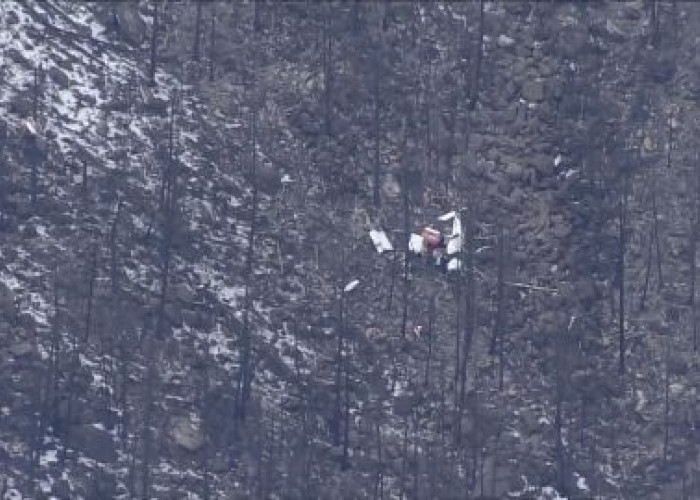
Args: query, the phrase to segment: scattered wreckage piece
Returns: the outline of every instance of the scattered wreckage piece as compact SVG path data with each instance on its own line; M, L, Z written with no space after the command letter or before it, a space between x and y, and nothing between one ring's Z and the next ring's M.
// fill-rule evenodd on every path
M385 232L381 230L373 229L369 231L369 235L378 253L381 254L385 252L394 250L393 246L387 236Z

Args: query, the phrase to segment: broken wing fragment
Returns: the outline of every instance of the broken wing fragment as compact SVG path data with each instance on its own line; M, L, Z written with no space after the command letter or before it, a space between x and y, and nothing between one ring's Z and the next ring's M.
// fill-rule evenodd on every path
M409 250L414 253L419 254L423 253L424 243L422 236L415 234L411 234L409 241Z
M350 292L355 289L358 285L359 284L359 280L358 279L354 279L345 286L343 290L346 293Z
M378 253L381 254L386 251L393 251L393 247L385 232L380 230L376 230L372 229L369 233L371 239Z

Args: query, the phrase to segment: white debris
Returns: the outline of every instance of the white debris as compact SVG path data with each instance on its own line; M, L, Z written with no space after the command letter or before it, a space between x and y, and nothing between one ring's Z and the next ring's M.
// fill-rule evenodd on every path
M458 253L462 250L462 236L457 236L459 237L454 237L449 239L447 243L446 252L448 255L452 255Z
M371 239L378 253L381 254L385 251L392 251L393 247L385 232L380 230L376 230L372 229L369 233Z
M459 217L454 217L453 219L452 238L457 237L462 235L462 228L461 221Z
M455 211L451 211L451 212L445 214L437 218L441 221L444 222L450 220L456 217L456 215L457 215Z
M354 279L345 286L343 290L345 293L350 292L355 289L358 285L360 281L358 279Z
M37 131L35 126L32 121L33 120L28 119L24 121L24 123L25 127L29 133L33 135L37 135Z
M499 47L503 48L507 48L511 47L515 45L515 40L507 35L501 34L497 39L497 43Z
M562 497L556 489L550 486L546 486L542 488L542 496L540 496L538 500L567 500L567 497Z
M581 476L579 476L577 480L577 487L579 490L586 491L590 491L585 477Z
M460 270L462 266L462 261L458 258L451 258L447 265L447 270L450 271L456 271Z
M284 184L288 184L293 182L292 178L287 174L284 174L281 179L281 183Z
M557 155L554 159L554 166L557 167L559 166L563 159L563 158L561 154L557 154Z
M4 495L3 500L22 500L22 496L18 490L13 488L7 490Z
M411 234L409 241L409 251L414 253L421 254L423 250L423 240L422 236L415 234Z

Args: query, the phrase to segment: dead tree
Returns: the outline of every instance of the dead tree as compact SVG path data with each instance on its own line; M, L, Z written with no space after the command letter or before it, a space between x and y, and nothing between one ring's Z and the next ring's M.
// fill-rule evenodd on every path
M374 499L384 500L384 478L383 476L384 472L383 451L383 446L381 436L381 426L378 421L375 426L376 443L377 451L377 463L375 484L374 493Z
M477 107L479 93L483 55L484 33L484 22L485 0L480 0L479 29L477 41L475 66L469 90L469 111L473 111Z
M696 292L696 276L697 270L696 266L697 244L700 222L700 194L698 194L700 189L700 158L696 157L695 171L696 177L696 188L693 192L693 210L691 234L691 243L690 247L691 287L689 300L691 309L693 328L693 348L696 352L698 348L697 336L698 332L697 319L696 302L695 298Z
M626 226L627 196L627 180L623 173L621 181L622 186L619 194L618 207L619 236L618 241L618 254L617 273L619 289L618 325L619 335L619 373L621 377L624 375L625 369L625 287L625 263L626 241Z
M333 28L332 23L333 8L332 4L328 3L324 5L324 13L323 36L322 41L323 45L322 50L322 62L324 81L324 108L325 130L328 138L331 138L333 133L332 124L332 111L333 73L333 56L332 33Z
M557 488L560 493L566 496L569 496L569 475L568 460L564 442L563 428L564 424L563 410L564 396L566 388L565 385L568 379L568 373L567 366L568 360L567 351L569 347L569 340L568 332L555 332L556 337L555 344L556 348L555 361L556 370L555 375L556 379L555 392L555 449L557 468Z
M426 334L427 338L428 346L424 383L425 387L429 387L430 379L431 363L433 351L433 335L435 315L435 309L436 297L434 293L429 299L428 312L428 322Z
M252 193L249 222L250 228L247 241L244 277L244 301L243 322L241 334L241 357L238 379L238 416L241 420L245 420L247 403L251 392L253 374L252 351L252 324L251 320L253 276L255 261L255 242L257 234L258 198L257 149L257 130L258 112L256 103L251 122L251 170Z
M668 458L669 442L670 412L670 363L671 343L669 338L665 339L666 347L664 369L664 423L663 456L663 461L667 462Z
M193 52L193 59L196 63L200 61L200 52L201 32L202 14L202 10L203 2L197 0L196 5L195 27L194 31Z
M160 28L159 23L159 10L160 2L157 1L153 3L153 21L151 34L150 49L149 78L148 83L151 87L156 85L156 80L157 58L158 52L157 48L158 44L158 32Z
M96 244L93 246L91 262L89 273L89 281L88 294L86 298L86 312L84 329L83 342L87 345L90 336L92 323L92 317L94 305L94 296L95 288L98 272L98 245Z
M211 11L210 32L209 55L209 81L212 82L214 81L215 71L215 64L216 52L215 48L216 32L216 4L213 4Z
M345 363L345 345L344 347L345 337L344 333L345 325L345 290L341 287L339 298L339 315L337 327L337 345L335 363L335 382L334 386L335 398L335 408L333 422L333 441L336 446L340 444L341 440L341 432L343 416L342 402L343 382L343 371ZM345 284L346 276L345 249L341 248L341 283Z
M404 219L404 233L405 247L404 254L403 285L402 289L403 295L402 300L403 304L402 308L401 325L401 335L405 340L406 334L408 317L409 297L409 287L410 249L408 248L410 236L410 208L409 195L406 178L404 180L402 190L403 209Z
M459 433L457 437L458 443L461 438L461 428L462 414L465 408L466 396L467 363L471 349L471 344L477 327L476 320L477 310L476 289L477 285L475 267L475 246L474 242L475 230L475 218L476 214L474 201L470 201L472 210L463 211L462 219L464 226L464 233L465 247L463 251L464 289L464 309L463 342L459 373L459 416L457 428Z
M43 88L44 76L43 65L40 63L34 67L34 77L32 89L32 119L35 124L38 123L39 115L39 109L41 105L43 93Z
M158 300L153 330L149 331L150 324L144 324L144 353L146 360L146 378L143 397L144 413L141 437L142 448L141 477L143 498L150 498L151 488L151 469L153 441L152 430L154 411L154 401L158 377L156 365L156 339L164 340L167 321L165 309L167 301L172 263L173 242L177 226L176 218L178 206L178 172L176 156L175 126L177 98L175 94L171 97L170 110L170 117L168 131L169 138L166 165L162 172L163 196L161 210L161 237L159 243L159 252L161 267Z
M496 314L490 349L490 354L495 356L498 349L499 369L499 391L503 390L504 377L505 329L507 310L505 286L506 282L506 268L508 264L507 250L508 244L505 229L501 226L498 242L498 260L496 310Z
M373 165L373 202L375 207L379 208L381 204L381 165L380 160L381 138L381 112L380 105L381 101L380 97L381 87L381 60L380 53L383 41L380 30L379 32L379 39L375 52L374 71L372 71L373 95L374 152Z

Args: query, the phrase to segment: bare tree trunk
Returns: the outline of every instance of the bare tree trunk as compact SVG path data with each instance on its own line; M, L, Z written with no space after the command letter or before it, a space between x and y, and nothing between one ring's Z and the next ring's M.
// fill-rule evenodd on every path
M666 337L666 351L664 373L665 371L664 390L664 429L663 452L663 461L667 462L668 458L669 440L670 409L670 400L669 396L670 384L670 370L669 366L670 362L670 340Z
M349 454L350 432L350 382L348 362L348 356L346 355L343 360L345 365L344 369L345 375L344 392L345 390L344 414L343 441L342 470L347 470L349 466Z
M660 291L663 288L664 284L662 269L662 256L660 240L660 227L657 203L656 184L654 182L652 198L652 205L654 224L654 236L656 244L657 269L658 279L658 287Z
M669 115L668 122L668 135L667 158L667 168L671 170L672 164L673 136L673 111L671 111Z
M393 303L393 299L395 286L396 278L398 271L398 261L399 253L394 251L394 255L390 267L390 284L387 303L386 310L387 312L391 312Z
M473 78L470 86L469 107L469 111L473 111L476 107L478 101L481 73L483 54L484 30L484 22L485 0L480 0L479 28L478 43L476 54L475 71L474 69Z
M336 446L341 443L341 430L343 418L342 399L342 386L344 362L344 339L345 317L345 292L341 288L339 302L339 318L337 328L337 345L335 365L335 402L333 428L333 441ZM341 283L345 283L346 278L345 255L344 247L341 251Z
M98 247L96 243L93 247L89 279L89 288L88 292L86 313L84 329L83 342L87 344L90 336L92 323L92 314L94 302L94 293L98 270Z
M173 95L171 102L169 128L169 137L167 166L163 170L164 196L162 211L162 240L160 244L161 270L159 295L154 328L153 332L148 332L149 326L144 324L144 345L146 364L146 379L144 393L144 413L142 433L141 437L143 452L141 468L142 484L142 495L144 499L150 498L152 486L151 466L153 450L153 441L152 428L155 409L154 404L158 375L156 361L156 339L164 339L167 320L165 311L168 295L172 258L172 251L174 235L177 228L175 219L178 201L178 188L177 184L178 176L177 165L175 161L175 125L176 99Z
M430 377L433 343L433 334L435 314L435 301L436 297L434 294L430 297L428 309L428 323L426 332L428 343L428 349L426 365L424 385L428 388L430 381Z
M379 208L381 204L381 185L380 187L381 177L380 150L381 145L380 100L380 93L381 89L380 85L379 64L377 60L373 74L373 82L374 86L373 97L374 119L374 153L373 186L373 200L375 208Z
M384 468L382 448L381 427L377 421L375 428L376 439L377 453L377 459L378 463L377 470L375 490L375 498L384 499L384 481L383 474Z
M410 218L409 195L406 176L404 173L404 181L402 188L402 192L404 219L404 242L405 240L404 257L403 288L403 305L401 323L401 335L404 340L406 336L408 316L409 296L409 269L410 251L408 246L410 235ZM404 172L406 169L404 159Z
M561 494L568 497L569 483L569 473L563 435L563 411L564 385L564 378L565 364L567 361L564 356L564 352L568 338L564 338L564 334L556 333L557 337L556 342L556 389L555 400L556 404L555 419L555 428L557 471L557 488Z
M461 375L460 367L461 365L460 361L461 357L461 337L462 331L461 327L462 311L461 303L462 293L462 284L458 283L454 289L455 307L456 311L455 318L456 316L455 335L455 353L454 376L454 386L456 391Z
M619 201L619 226L618 267L617 271L619 282L619 305L618 309L619 345L619 373L621 377L624 375L625 369L625 278L625 262L626 240L625 236L626 214L626 198L627 194L626 183L626 179L622 180L622 190Z
M475 268L474 228L476 213L474 209L467 212L463 212L461 219L464 225L464 232L465 246L463 259L465 282L464 280L465 294L464 309L465 313L464 324L463 352L461 358L460 375L461 373L459 402L460 410L460 424L458 427L461 433L461 414L464 409L466 394L466 381L467 363L471 348L472 339L476 330L476 316L477 312Z
M215 49L216 31L216 4L214 4L211 15L210 32L209 55L209 81L212 82L214 81L215 71L215 59L216 53Z
M649 241L647 251L647 259L646 266L645 279L642 292L642 296L640 302L640 310L644 311L646 307L646 302L651 272L653 265L653 250L652 246L654 241L654 232L653 227L649 234Z
M250 317L252 306L252 297L253 275L255 256L255 241L257 230L258 196L257 161L257 104L252 119L252 161L251 165L252 193L250 224L250 230L248 234L246 261L244 293L244 305L241 350L241 361L238 384L239 400L239 416L241 420L245 420L247 402L250 396L253 375L251 358L252 354L252 327Z
M327 3L324 7L325 11L324 15L323 44L322 54L323 60L324 82L324 105L325 127L327 136L332 138L332 101L333 79L333 69L332 65L333 61L332 48L332 5Z
M696 155L696 164L695 168L696 178L696 190L694 190L694 211L693 218L694 222L692 231L691 258L691 278L692 282L691 301L691 310L693 326L693 347L694 351L698 351L698 343L697 339L698 335L697 314L695 295L695 288L697 268L696 267L697 242L700 223L700 195L698 190L700 190L700 162Z
M32 119L35 125L38 125L39 116L39 112L42 102L44 75L43 64L41 62L35 66L34 73L34 77L32 97Z
M195 62L199 62L201 56L200 51L201 33L202 11L203 1L196 1L196 9L195 28L194 32L193 53L193 59Z
M149 77L149 86L156 86L156 78L155 80L157 61L157 52L159 24L159 8L160 2L156 1L153 4L153 22L151 35L150 52Z

